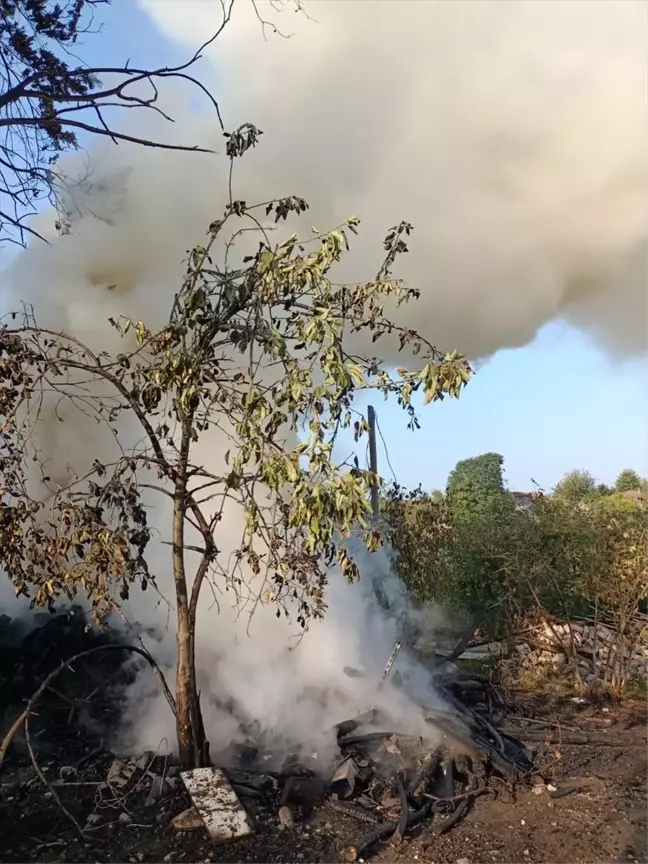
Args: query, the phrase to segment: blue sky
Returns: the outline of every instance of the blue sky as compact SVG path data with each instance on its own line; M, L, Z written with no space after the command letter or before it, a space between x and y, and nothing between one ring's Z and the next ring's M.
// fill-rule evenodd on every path
M522 349L499 352L479 370L458 401L445 401L420 410L421 429L414 432L404 431L404 418L397 410L377 404L378 419L398 481L410 487L421 481L425 487L444 487L448 473L459 460L493 450L503 455L508 486L520 490L531 489L531 478L544 488L552 487L571 468L587 468L603 482L612 482L623 467L632 466L645 476L648 472L648 368L645 360L614 366L579 333L561 322L545 326L533 343ZM383 476L391 476L381 451L385 449L379 440L379 454Z
M571 468L588 468L600 481L611 482L622 468L631 467L648 476L648 366L645 358L622 364L610 362L581 334L560 321L544 327L535 341L524 349L500 352L481 368L458 402L445 401L420 410L421 429L414 433L406 429L406 416L394 405L376 402L380 428L388 446L390 460L399 482L411 488L420 482L428 489L444 487L448 473L458 460L489 451L501 453L505 460L506 477L511 488L530 489L532 478L545 488L551 487ZM186 54L164 39L133 0L122 0L98 11L104 23L102 36L88 36L79 51L89 62L98 63L130 60L139 65L173 63L186 59ZM380 470L386 478L392 475L379 441Z

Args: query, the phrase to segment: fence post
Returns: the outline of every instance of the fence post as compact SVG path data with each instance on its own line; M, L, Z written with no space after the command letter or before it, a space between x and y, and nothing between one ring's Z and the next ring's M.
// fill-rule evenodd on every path
M376 427L374 406L369 405L368 410L369 442L369 467L371 472L376 476L378 472L376 436ZM379 492L377 482L371 484L371 505L374 518L378 520L379 514Z

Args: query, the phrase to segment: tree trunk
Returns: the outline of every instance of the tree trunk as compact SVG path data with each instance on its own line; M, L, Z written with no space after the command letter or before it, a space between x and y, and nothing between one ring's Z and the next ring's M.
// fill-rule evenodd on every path
M194 733L192 721L192 707L193 695L188 617L186 606L182 611L179 605L178 609L177 656L176 711L177 739L181 764L184 769L199 767L196 763Z
M195 614L191 614L187 587L184 556L184 535L186 511L186 473L190 441L191 423L187 420L183 427L179 461L175 481L173 523L173 567L177 608L177 660L176 713L177 739L181 764L184 769L203 767L208 763L208 749L206 744L202 717L196 685L194 642Z
M183 622L181 626L179 617L176 699L177 727L177 739L181 764L184 769L204 767L209 763L209 753L205 735L199 697L195 684L194 663L190 648L190 640L186 638L189 631L183 616Z

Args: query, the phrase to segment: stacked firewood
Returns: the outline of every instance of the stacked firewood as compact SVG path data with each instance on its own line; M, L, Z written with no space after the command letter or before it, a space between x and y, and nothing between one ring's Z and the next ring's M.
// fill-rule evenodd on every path
M558 669L569 664L576 664L583 679L590 683L609 681L620 676L625 678L645 674L648 661L648 628L642 620L637 619L624 635L620 634L613 624L598 621L560 622L545 621L542 627L533 633L532 637L518 643L515 647L518 663L522 668L551 667Z

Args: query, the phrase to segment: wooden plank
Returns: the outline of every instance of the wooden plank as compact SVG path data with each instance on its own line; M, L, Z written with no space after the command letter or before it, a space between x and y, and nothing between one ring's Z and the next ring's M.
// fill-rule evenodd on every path
M180 773L181 777L194 806L201 817L212 840L218 844L249 835L253 830L247 814L223 771L216 768L200 768Z

